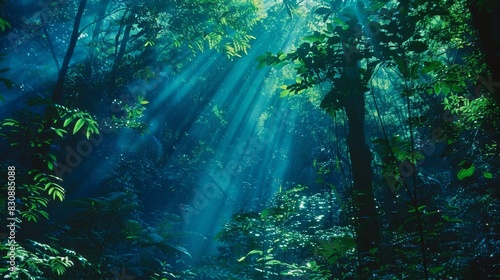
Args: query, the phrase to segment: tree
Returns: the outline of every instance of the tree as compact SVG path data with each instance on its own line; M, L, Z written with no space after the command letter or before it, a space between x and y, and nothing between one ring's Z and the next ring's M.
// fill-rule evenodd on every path
M424 275L428 278L425 240L422 225L416 182L417 162L421 157L421 153L415 150L413 119L412 97L426 92L431 86L420 78L433 71L438 71L443 63L431 60L424 60L423 54L429 54L429 45L444 45L448 40L441 37L429 42L430 35L424 40L428 26L443 24L448 13L444 7L451 5L446 1L402 1L392 3L385 1L372 1L368 8L359 0L356 6L345 7L340 10L327 6L316 8L315 13L322 18L318 23L319 28L310 35L302 38L303 42L298 48L287 53L280 52L276 54L267 53L259 58L260 66L266 65L277 66L292 64L296 72L295 83L283 86L282 97L321 85L326 84L331 88L323 98L320 106L333 116L343 109L348 117L349 132L347 138L352 168L353 182L352 200L361 278L365 279L368 275L366 270L376 269L379 265L378 255L380 242L380 238L371 170L372 155L365 142L365 100L364 93L373 88L372 79L376 74L378 69L383 66L392 71L397 77L397 88L404 100L408 118L408 153L402 157L396 157L387 140L387 158L396 165L397 178L387 178L393 191L402 186L410 199L417 222ZM434 83L444 84L448 91L460 88L455 81L443 79ZM403 181L399 181L403 173L412 178L413 187ZM386 141L388 136L384 130Z

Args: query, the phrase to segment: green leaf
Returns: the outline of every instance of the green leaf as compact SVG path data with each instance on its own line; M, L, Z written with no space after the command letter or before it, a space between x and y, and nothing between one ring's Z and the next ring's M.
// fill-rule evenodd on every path
M441 91L441 84L439 83L435 83L437 84L433 84L435 85L433 86L435 94L439 94Z
M54 167L52 162L50 161L48 162L47 163L49 170L53 170L53 166Z
M247 256L255 254L263 255L263 251L259 250L253 250L249 252L246 256L242 257L239 260L238 258L238 262L240 262L244 260Z
M426 43L419 41L411 41L408 45L408 50L411 51L418 53L420 53L424 52L428 50L428 46Z
M444 83L442 84L441 85L441 89L444 96L445 94L445 96L449 94L451 90L450 86L448 84Z
M422 74L426 74L435 70L442 66L442 63L439 61L424 61L424 67L423 67L421 72Z
M306 36L301 39L304 41L309 42L314 43L312 42L322 41L326 37L325 35L320 33L316 31L315 31L313 35Z
M139 103L143 105L149 104L149 101L144 100Z
M462 180L468 177L472 176L475 170L475 166L473 165L470 166L470 167L466 169L462 168L457 174L457 178L460 180Z
M379 2L381 3L376 3L371 5L371 6L366 9L369 11L376 12L386 4L384 1Z
M283 98L289 95L290 91L288 90L283 90L280 94L280 96L278 97Z
M418 211L421 212L425 207L426 209L426 205L422 205L418 207ZM407 212L409 213L413 213L417 211L415 210L417 209L413 208L412 209Z
M75 134L81 129L85 122L83 119L79 119L75 124L73 131L73 135Z
M450 88L453 92L458 93L462 92L464 91L462 87L460 85L456 84L451 84Z
M59 198L60 201L62 202L64 199L64 194L62 192L58 191L56 191L55 193L54 191L53 199L55 200L56 197Z
M54 129L53 127L53 129L56 133L57 134L61 137L64 137L64 133L65 133L67 132L63 129Z
M265 265L275 265L280 264L282 263L278 260L271 260L267 262L266 261Z
M490 172L485 172L484 171L483 176L488 179L492 179L493 176L492 175Z
M429 271L433 274L439 273L438 272L443 270L445 268L442 266L438 266L440 267L434 267L429 269Z
M67 126L72 122L73 118L69 118L65 120L63 124L63 127L66 127Z

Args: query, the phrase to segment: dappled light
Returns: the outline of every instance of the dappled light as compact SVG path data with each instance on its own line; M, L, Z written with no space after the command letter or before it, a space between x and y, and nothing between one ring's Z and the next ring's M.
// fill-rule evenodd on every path
M12 1L0 0L0 143L2 178L0 247L3 263L0 272L5 279L150 279L244 279L374 279L499 279L499 152L500 31L497 24L500 7L495 1L315 0L84 0Z

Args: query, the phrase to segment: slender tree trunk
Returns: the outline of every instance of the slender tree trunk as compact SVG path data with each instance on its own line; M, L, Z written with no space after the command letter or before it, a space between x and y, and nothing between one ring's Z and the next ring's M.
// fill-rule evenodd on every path
M40 17L42 29L47 39L47 44L50 52L56 65L57 71L60 71L60 67L59 62L56 55L55 50L52 43L50 36L46 27L47 23L45 20L44 16L41 15Z
M360 264L360 270L363 274L366 267L372 270L377 268L376 254L372 254L372 249L378 248L380 243L380 236L377 218L377 213L374 193L372 185L372 174L371 165L372 155L365 141L365 130L364 126L365 114L365 106L364 93L360 91L361 81L359 73L356 65L351 65L346 67L343 75L349 86L349 92L344 100L344 106L348 119L349 130L348 131L348 145L350 154L354 184L352 193L354 210L356 238Z
M87 0L81 0L79 6L78 11L75 18L74 25L72 33L66 54L60 71L52 99L55 103L62 104L64 103L64 96L63 92L64 86L64 82L69 68L69 64L73 55L79 35L79 28L82 16L86 6Z
M110 0L102 0L99 2L98 11L95 20L96 24L93 31L92 40L93 43L96 43L99 39L103 23L107 8ZM85 66L85 73L90 77L92 76L94 64L95 56L95 50L96 48L94 44L90 49L89 56Z
M74 25L67 52L60 70L54 91L52 97L52 102L59 104L64 104L64 95L63 91L64 87L64 83L69 67L70 62L79 36L79 28L81 20L87 1L88 0L81 0L75 19ZM43 119L44 125L44 129L38 137L39 141L42 145L39 147L35 147L34 154L35 155L39 154L45 156L50 152L50 145L53 141L54 138L58 137L56 133L49 128L54 125L54 120L59 117L57 111L52 108L48 108L45 113ZM33 168L44 171L47 171L47 167L46 162L39 157L35 156L32 164Z
M123 61L123 57L125 56L127 45L130 39L130 34L132 26L132 22L130 20L133 15L132 12L126 12L123 17L121 25L115 41L115 57L114 61L113 66L109 75L109 84L111 89L120 89L123 85L123 81L119 81L119 70L122 65ZM125 24L125 29L122 37L120 42L119 40L120 34L122 29Z

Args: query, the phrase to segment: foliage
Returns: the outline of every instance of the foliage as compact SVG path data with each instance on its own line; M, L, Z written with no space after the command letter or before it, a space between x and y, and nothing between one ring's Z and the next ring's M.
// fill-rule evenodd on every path
M2 77L0 77L0 82L3 82L5 86L9 89L11 89L13 85L13 82L10 80L6 78ZM9 70L9 68L2 68L1 70L0 68L0 73L3 73ZM4 58L5 54L1 54L0 52L0 61L4 60ZM5 102L4 98L1 94L0 96L0 100L3 102ZM0 17L0 25L2 19Z
M191 50L205 51L205 41L210 49L216 49L222 51L229 57L240 56L240 53L247 53L250 40L255 39L249 32L262 18L263 3L254 0L236 1L230 0L220 1L208 0L193 2L183 1L173 1L177 8L170 14L175 15L169 22L169 27L168 31L173 39L176 46L181 46L184 41Z
M74 267L75 263L73 260L77 261L84 266L88 264L85 258L73 251L68 249L41 243L31 240L26 240L26 244L17 243L15 251L16 257L19 260L16 271L9 273L7 267L0 268L0 273L10 279L27 279L31 280L40 279L58 279L70 268ZM5 255L4 260L8 258L8 251L10 246L5 240L0 247L0 252Z
M20 216L20 221L39 222L41 216L49 220L49 214L46 210L50 199L63 201L65 197L65 190L61 183L62 179L55 175L48 173L59 167L56 155L50 152L45 154L38 152L39 147L53 145L57 139L51 139L45 140L41 135L48 132L54 132L58 137L63 138L68 134L67 127L73 124L72 134L74 135L84 128L87 139L92 134L98 134L97 124L89 114L76 109L72 110L54 103L47 99L38 97L25 102L30 109L22 109L14 113L12 117L4 119L0 126L1 136L8 142L11 149L17 151L17 158L11 164L16 166L16 195L19 199L17 210ZM62 260L58 255L48 255L38 248L42 248L55 254L59 254L57 250L50 246L42 244L36 241L31 241L33 246L16 247L17 256L22 260L26 260L18 272L13 272L12 277L35 279L35 275L43 275L43 267L49 268L53 274L60 275L65 274L66 268L73 265L72 261ZM49 120L45 118L39 112L40 107L46 110L56 111L56 118ZM47 167L43 170L28 167L31 163L30 158L39 160ZM1 205L6 205L8 197L1 198ZM6 191L7 184L2 184L2 191ZM2 207L4 212L8 207Z
M188 270L179 268L175 260L192 259L189 251L180 243L179 239L184 233L178 229L181 220L178 216L166 213L151 214L151 221L143 221L143 214L139 211L140 200L136 193L131 188L127 188L123 191L115 191L101 197L91 198L75 201L71 204L77 207L76 211L68 223L68 228L61 237L61 243L74 245L76 251L84 252L84 257L93 265L84 270L67 271L66 277L77 277L84 278L99 277L104 278L119 273L136 276L153 277L150 279L164 279L160 277L189 277L194 274Z
M1 16L0 19L0 28L3 33L6 29L7 28L12 28L12 27L9 22L4 19ZM11 89L13 84L12 81L3 77L0 77L0 82L3 82L5 86L9 89ZM0 73L3 73L9 70L9 68L2 68L1 70L0 68ZM0 53L0 61L3 61L4 59L5 54ZM1 94L0 96L0 100L3 102L5 102L4 98ZM4 1L0 2L0 5L2 5L6 4L6 2L2 2Z
M113 114L111 118L110 124L106 124L109 129L113 130L121 128L128 128L133 129L137 131L141 134L145 134L148 130L147 124L140 119L144 116L145 106L149 103L146 99L145 101L142 96L139 96L137 101L131 102L129 103L114 99L112 106L115 108L118 108L116 114Z
M424 272L427 278L424 236L431 238L437 233L428 229L423 229L419 212L426 210L416 203L425 192L418 182L419 176L408 178L408 173L414 174L429 153L423 154L429 150L416 151L415 146L414 126L427 120L415 116L414 102L425 104L423 94L444 95L445 109L455 114L460 112L459 120L446 123L444 141L451 144L459 141L459 137L470 133L471 125L466 128L470 121L477 127L483 117L495 119L498 114L490 101L482 97L469 101L467 89L475 83L474 79L485 66L474 58L473 51L469 59L464 55L465 67L451 60L460 50L471 46L470 39L475 36L469 25L467 15L464 11L467 2L445 1L373 1L367 7L358 0L357 6L346 7L340 10L325 6L317 8L315 12L320 18L318 28L303 38L299 46L288 52L268 53L258 58L259 66L290 67L296 71L294 81L281 86L280 98L316 87L326 88L320 107L332 115L343 109L352 92L366 92L371 89L371 94L387 91L374 86L374 77L380 76L382 72L392 72L383 79L391 79L395 92L404 98L408 116L407 129L403 137L390 135L386 131L378 107L376 116L380 119L384 136L374 140L375 150L381 159L382 175L390 184L393 191L397 191L394 183L404 183L412 208L420 236L409 242L421 243ZM474 164L468 164L458 172L457 179L462 180L474 174ZM470 159L472 154L479 154L473 140L465 158ZM428 269L434 275L445 271L443 267L437 265ZM447 223L454 220L445 215ZM418 259L412 259L408 263L416 263ZM431 139L439 143L442 139ZM405 163L407 170L401 169ZM413 183L413 191L408 187ZM449 33L442 30L454 30ZM466 118L461 120L466 113Z
M26 181L19 186L21 190L26 191L26 196L22 197L31 203L26 204L28 210L23 213L23 217L36 222L38 220L39 214L48 218L48 214L39 208L46 207L48 201L44 198L40 197L40 191L44 191L55 200L56 198L63 201L65 193L64 189L60 184L61 178L58 177L58 171L61 168L55 154L49 151L48 153L40 152L40 148L55 145L57 139L48 139L43 136L52 133L58 137L63 138L68 134L67 127L73 123L72 135L76 135L83 127L88 140L92 134L98 134L97 122L89 114L76 109L71 110L63 106L53 103L48 99L39 97L31 99L26 102L29 107L41 106L45 109L56 114L55 119L48 119L39 113L35 113L37 109L22 109L14 113L13 117L4 119L0 126L0 136L7 140L11 148L17 150L19 156L18 160L21 162L31 159L41 162L46 167L35 166L27 171ZM46 174L50 171L54 171L57 176Z
M491 100L488 76L482 57L476 49L465 1L358 1L357 6L340 8L341 4L354 1L311 1L277 0L264 4L259 1L225 1L143 0L127 3L116 1L91 1L86 26L81 30L79 40L88 52L72 65L65 87L69 103L60 105L43 98L30 99L28 106L1 122L0 134L9 144L8 156L16 159L1 165L16 165L20 220L43 227L48 237L37 236L37 241L26 239L19 242L16 253L22 260L19 271L10 277L21 279L112 279L130 277L158 279L356 279L356 237L352 229L350 200L343 198L349 194L350 170L346 168L345 117L341 113L346 99L352 91L369 92L375 102L366 106L376 169L397 188L389 190L378 181L377 201L383 239L381 269L371 272L374 279L421 279L422 261L418 245L425 244L429 274L432 279L494 277L498 252L498 184L498 109ZM294 151L283 156L291 163L287 170L291 181L299 181L303 170L309 167L315 174L311 188L298 187L280 191L266 208L235 213L215 238L222 243L218 255L192 260L191 249L183 238L190 234L183 231L180 217L163 212L143 213L147 209L165 205L169 212L192 195L193 182L206 167L216 150L205 137L226 131L237 108L211 102L221 84L214 78L238 70L231 61L212 65L211 49L232 58L248 53L257 26L267 32L285 31L291 38L306 25L312 31L288 52L268 53L258 58L259 65L284 66L284 72L271 71L270 85L260 91L277 92L283 98L308 90L312 92L306 98L282 101L301 112L299 119L286 115L296 126L292 135ZM196 126L170 125L183 117L163 119L157 136L163 148L172 147L167 160L151 160L149 153L128 154L111 163L114 169L98 182L91 180L96 196L67 202L69 219L44 221L49 218L48 202L67 198L65 186L83 187L73 177L68 184L49 172L60 169L58 148L84 134L86 139L106 128L130 128L147 133L146 106L167 80L168 88L189 86L190 92L174 114L186 109ZM178 86L165 76L193 63L192 55L205 51L208 56L200 56L211 72L196 79L183 74ZM257 132L263 138L277 106L271 106L260 116ZM63 39L66 31L57 16L44 26ZM436 151L425 153L431 129L443 130L443 137L431 142ZM334 117L334 126L317 116L310 102ZM401 162L416 167L416 179L402 175ZM166 196L164 202L146 205L144 196ZM351 69L358 69L361 79L353 84L346 77ZM139 92L132 92L128 86L138 81L147 85ZM23 227L23 234L34 237L40 229ZM483 9L492 9L493 1L474 1ZM36 42L48 47L51 38L39 35ZM43 168L29 168L34 158L44 163ZM32 56L40 57L40 52L32 52L31 40L25 43ZM37 147L51 146L49 153L37 152ZM0 30L11 27L0 17ZM104 119L110 116L99 129L95 118ZM244 182L240 187L244 196L250 183ZM263 162L255 151L252 164ZM11 80L0 78L7 87L13 86ZM200 117L195 115L206 108L213 108ZM0 206L6 210L6 198L1 197ZM217 158L214 164L224 168L224 162ZM413 191L400 187L414 183ZM4 241L0 251L5 252L9 249ZM263 22L266 13L274 20ZM289 27L287 20L302 26ZM43 111L55 112L49 119ZM189 133L189 140L177 141ZM49 132L54 138L40 137ZM343 178L345 186L335 184ZM423 175L428 168L432 173Z
M333 210L332 205L328 205L328 193L319 194L308 197L300 193L306 188L299 186L289 190L278 193L272 207L265 209L260 213L242 213L233 215L232 220L225 225L222 231L217 234L216 238L224 243L230 255L224 256L224 260L232 262L237 259L238 265L244 268L244 275L267 279L278 279L283 276L298 277L307 277L307 279L327 279L331 275L330 270L334 269L345 273L350 269L343 266L345 261L353 256L355 242L349 229L336 226L330 227L325 226L327 218Z
M99 134L97 123L90 114L81 111L77 109L70 109L59 104L55 104L49 99L40 97L36 97L27 101L26 103L28 107L32 107L34 109L23 109L14 113L14 117L3 120L1 128L3 138L10 142L10 146L20 146L25 149L35 149L44 145L50 145L54 143L55 139L50 139L44 140L39 136L52 130L57 135L62 138L68 133L67 128L73 122L72 135L76 135L83 127L88 140L92 134ZM39 106L47 110L52 110L56 111L57 117L50 120L44 119L40 113L35 113ZM46 162L49 169L53 169L55 160L53 155L45 155L33 153L35 157L39 157ZM26 150L22 151L26 154Z

